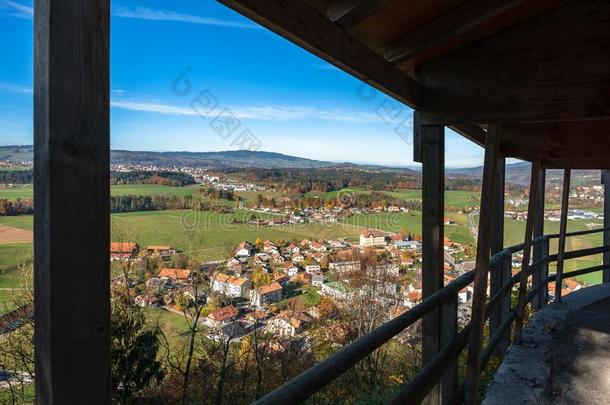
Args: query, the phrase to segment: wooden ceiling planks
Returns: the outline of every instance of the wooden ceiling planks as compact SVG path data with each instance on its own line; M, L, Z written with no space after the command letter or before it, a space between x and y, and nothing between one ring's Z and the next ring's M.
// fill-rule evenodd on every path
M468 0L442 14L433 20L416 28L400 38L389 43L385 53L385 58L392 63L398 63L410 58L423 49L429 48L435 44L441 44L460 34L475 29L483 23L522 4L526 0L490 0L482 2L477 0Z
M479 123L497 121L509 122L513 121L530 122L590 120L610 117L610 33L608 27L608 16L610 12L610 3L602 1L585 1L571 4L542 15L464 48L436 58L421 65L416 70L417 80L425 89L422 107L431 115L435 115L450 123Z

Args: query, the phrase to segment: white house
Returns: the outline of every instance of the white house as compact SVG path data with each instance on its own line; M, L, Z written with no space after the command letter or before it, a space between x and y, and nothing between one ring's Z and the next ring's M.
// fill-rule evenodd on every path
M323 284L325 279L323 275L314 273L314 274L311 275L311 284L314 286L322 287Z
M291 277L298 275L299 270L300 269L291 262L289 261L284 263L284 269L286 273L287 274Z
M303 314L291 314L286 311L279 314L267 322L266 330L272 334L277 334L281 336L285 336L294 337L304 330L307 324L311 322L310 318Z
M231 298L246 297L251 287L251 282L246 279L234 276L230 276L222 273L215 273L213 279L212 290L223 294Z
M344 261L340 262L334 262L329 264L329 269L340 273L343 272L352 271L356 271L360 270L361 266L360 262L358 261Z
M283 288L279 283L275 282L272 284L260 287L250 292L251 305L262 307L263 305L281 300Z
M310 274L312 274L319 273L321 270L321 266L318 264L310 264L305 266L305 271Z
M385 234L377 230L365 229L360 235L360 246L364 247L371 246L378 246L385 245Z
M397 277L399 276L400 269L398 264L390 263L386 263L388 264L383 264L375 266L374 268L374 272L378 273L382 273L386 274L390 276Z
M250 242L244 241L237 246L235 256L239 258L242 258L252 256L254 253L254 248L253 246Z

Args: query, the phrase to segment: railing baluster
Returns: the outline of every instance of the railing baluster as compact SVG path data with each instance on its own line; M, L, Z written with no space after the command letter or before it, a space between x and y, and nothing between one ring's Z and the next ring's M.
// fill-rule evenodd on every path
M535 198L533 233L534 240L544 235L544 214L545 192L545 169L541 168L539 170L539 175L537 184L535 185L536 199ZM532 277L532 284L538 284L545 278L545 267L548 272L548 266L539 265L535 268ZM544 239L533 246L533 254L534 262L540 261L546 254L544 248ZM533 309L539 309L545 305L544 294L541 293L536 296L532 303Z
M457 297L454 297L453 299L443 302L441 306L441 349L451 346L457 335ZM447 400L452 397L457 386L458 372L457 362L454 363L447 366L447 370L443 375L441 381L441 401L443 404L447 403Z
M534 220L534 210L537 194L535 190L538 184L538 178L540 173L539 162L532 163L531 175L527 216L523 255L522 267L519 288L519 300L516 315L516 321L514 342L520 343L521 339L521 335L524 319L524 315L526 303L526 299L529 265L531 254L532 236Z
M467 403L477 403L480 373L483 330L485 318L486 295L488 284L488 277L490 258L490 242L489 237L491 226L493 195L497 157L501 127L499 123L488 124L488 130L486 139L479 222L474 289L472 305L471 326L470 330L466 378L465 385L465 399Z
M562 279L565 255L565 248L567 225L567 219L569 199L570 179L571 173L570 169L564 169L564 177L562 195L562 197L559 240L558 248L556 274L555 301L561 301L561 293L563 280Z
M604 189L604 201L603 205L604 225L603 242L604 246L610 245L610 175L610 170L603 170L602 173L602 181ZM605 253L603 256L603 265L608 266L603 270L602 275L602 281L605 283L610 282L610 253Z
M502 274L502 283L505 284L510 282L512 274L512 255L508 254L503 258L500 270ZM498 324L498 329L511 311L511 293L509 292L501 298L499 306L500 312L500 321ZM505 333L498 344L497 355L501 358L503 358L506 350L510 344L510 333Z

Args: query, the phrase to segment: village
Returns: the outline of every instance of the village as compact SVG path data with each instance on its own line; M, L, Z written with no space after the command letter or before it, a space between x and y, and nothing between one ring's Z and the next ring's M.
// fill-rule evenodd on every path
M419 303L422 298L421 271L421 243L409 235L388 233L373 229L362 229L358 243L351 244L343 240L308 240L277 242L269 241L241 242L228 260L209 262L190 269L172 267L173 256L181 253L172 246L153 246L141 247L135 242L111 242L110 259L115 267L124 268L149 260L155 260L160 263L156 272L152 277L126 280L121 273L112 278L114 284L129 284L136 293L134 298L137 305L160 308L181 313L181 306L198 303L208 309L200 321L209 338L238 340L260 328L284 339L307 341L308 326L315 322L333 321L340 309L363 294L395 315L403 312ZM445 238L446 257L450 258L463 251L463 246ZM449 263L450 259L445 262L445 283L450 282L463 271ZM472 295L471 286L459 293L459 305L467 307Z

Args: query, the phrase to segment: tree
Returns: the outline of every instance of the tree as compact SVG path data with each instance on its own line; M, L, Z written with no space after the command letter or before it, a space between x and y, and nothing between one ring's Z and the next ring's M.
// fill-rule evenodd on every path
M129 296L123 293L114 293L112 300L112 331L111 335L112 349L112 372L113 396L116 402L123 404L145 389L162 380L164 376L164 371L157 357L160 345L158 328L147 328L145 320L145 316L140 307L134 304Z
M12 329L7 333L0 335L0 373L3 377L1 401L8 404L34 403L33 392L25 388L34 381L34 330L33 307L33 284L32 280L33 266L29 263L18 266L21 279L21 288L15 288L10 294L10 298L5 304L4 310L13 309L2 317L4 322L10 322L10 327L5 324L5 329Z
M259 268L255 269L252 275L252 281L255 287L258 288L267 285L271 284L273 280L272 279L271 275Z

